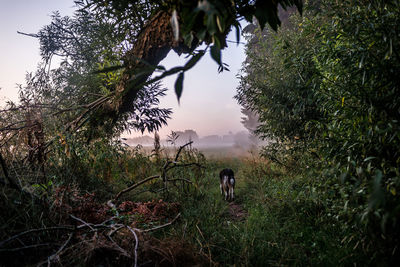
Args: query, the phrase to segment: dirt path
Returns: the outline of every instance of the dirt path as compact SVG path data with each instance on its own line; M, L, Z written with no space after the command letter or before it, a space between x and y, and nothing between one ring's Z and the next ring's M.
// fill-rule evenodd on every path
M248 215L247 211L242 207L243 206L234 202L229 202L229 212L231 217L236 220L241 221L245 220Z

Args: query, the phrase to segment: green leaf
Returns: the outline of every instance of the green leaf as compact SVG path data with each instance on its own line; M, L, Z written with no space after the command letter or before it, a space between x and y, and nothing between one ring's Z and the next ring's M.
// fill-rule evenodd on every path
M377 158L373 156L370 157L366 157L368 158L364 159L364 162Z
M189 47L193 46L192 45L193 38L194 38L192 33L191 32L187 34L184 36L184 41L185 45L187 45Z
M210 52L211 56L215 62L216 61L219 65L222 65L221 56L221 52L220 48L215 45L211 46Z
M373 183L373 191L370 197L369 204L369 208L371 209L375 209L381 205L384 201L384 194L381 185L383 175L382 171L378 169L375 172Z
M255 11L255 7L252 5L247 5L241 8L240 7L239 14L242 16L250 23L254 22L253 21L253 16Z
M93 72L94 74L98 74L103 73L111 72L122 69L123 67L124 69L124 66L118 65L114 66L112 66L101 69Z
M224 32L225 28L225 24L224 19L217 15L216 18L217 25L219 30L221 33Z
M208 31L210 35L214 35L217 31L217 27L214 17L214 15L210 14L212 15L208 15L207 20L207 31Z
M167 69L162 65L159 65L155 67L157 68L156 69L164 71Z
M342 172L339 178L342 184L343 183L346 181L346 180L348 172L347 174L347 172L343 172L343 174Z
M207 14L209 14L215 11L215 9L213 5L212 5L207 1L199 1L198 4L197 9L196 7L195 11L202 11L206 13Z
M201 51L194 55L192 57L185 65L184 67L186 71L187 70L191 68L201 59L205 52L206 51L202 50Z
M236 41L237 45L239 44L240 40L240 24L235 24L234 26L236 30Z
M203 28L201 29L197 32L196 36L199 40L200 42L204 40L205 36L206 36L207 30L206 28Z
M183 88L184 72L180 72L177 79L176 78L175 85L175 92L177 96L178 102L180 101L180 98L182 94Z

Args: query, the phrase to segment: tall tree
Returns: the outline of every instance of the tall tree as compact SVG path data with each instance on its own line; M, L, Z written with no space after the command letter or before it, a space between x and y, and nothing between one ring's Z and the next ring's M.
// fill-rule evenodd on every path
M209 45L212 58L216 61L221 72L225 67L221 59L221 51L226 45L226 38L232 27L236 29L238 42L241 31L240 22L243 18L251 22L255 16L263 28L267 23L276 30L280 22L278 15L278 4L285 8L294 4L301 12L302 4L301 0L291 0L269 1L260 0L254 1L228 0L218 1L214 0L194 1L169 1L89 0L86 2L78 1L82 11L92 10L99 18L111 20L117 32L128 28L132 34L125 40L130 44L130 48L121 59L123 70L122 76L110 100L102 102L101 117L110 118L115 122L133 109L132 105L143 86L152 81L160 79L168 75L179 74L174 87L179 100L182 90L184 76L184 72L193 67L204 54L206 49L195 50L202 44ZM192 56L184 66L166 70L158 64L164 59L171 49L180 54L184 53ZM161 71L160 75L149 80L154 71Z

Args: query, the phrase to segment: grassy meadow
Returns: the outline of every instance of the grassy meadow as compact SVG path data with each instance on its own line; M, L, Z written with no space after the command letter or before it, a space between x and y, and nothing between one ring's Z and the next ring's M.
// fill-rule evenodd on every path
M214 266L327 266L350 265L354 262L362 263L359 250L350 244L343 241L347 233L342 230L338 222L324 210L324 204L319 196L313 181L293 172L289 172L264 160L257 157L245 156L239 158L226 156L221 158L213 157L207 160L204 176L198 178L196 185L191 194L180 200L182 204L182 219L170 229L164 231L161 235L165 238L181 238L192 244L196 251L206 258L207 265ZM218 174L220 170L227 167L232 168L236 175L236 198L233 205L241 207L231 209L232 205L223 200L219 190Z

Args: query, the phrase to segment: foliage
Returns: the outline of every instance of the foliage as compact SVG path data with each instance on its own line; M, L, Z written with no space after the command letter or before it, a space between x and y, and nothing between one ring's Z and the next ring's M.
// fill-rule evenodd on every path
M257 145L257 144L259 140L255 132L259 124L259 115L255 112L251 110L244 108L242 108L241 111L244 116L244 117L240 118L242 119L241 122L243 125L249 132L250 133L249 138L253 144L253 145Z
M311 6L311 12L320 11L311 17L306 9L304 18L292 18L292 29L283 30L277 35L262 36L254 43L248 42L248 62L244 69L246 75L242 77L242 83L238 90L238 100L246 107L250 107L260 113L261 125L258 130L261 136L273 138L278 141L272 145L285 144L276 149L285 155L297 141L287 143L283 142L290 138L308 141L301 144L310 154L307 165L317 167L315 175L322 177L319 189L330 202L329 207L346 229L361 229L348 236L346 240L358 239L364 249L373 251L373 261L394 262L398 256L396 252L400 226L398 221L400 205L397 195L399 180L399 81L396 75L400 68L398 51L399 5L398 1L370 1L367 5L361 1L326 1ZM259 35L250 36L252 42Z
M231 265L256 266L275 265L339 265L365 264L369 259L360 248L353 250L353 244L340 242L351 230L342 228L330 213L329 206L317 189L317 183L302 176L297 176L281 167L258 158L239 160L235 159L229 160L223 159L211 160L207 161L207 170L203 179L199 182L197 190L182 200L182 220L180 224L176 224L171 231L163 233L162 236L183 236L189 241L194 243L212 265ZM219 192L218 183L218 172L227 165L234 169L237 185L235 190L236 194L235 203L227 204ZM234 206L241 206L244 211L244 215L238 217Z
M46 80L48 85L43 88L33 88L45 101L58 107L62 106L75 111L69 118L71 120L79 116L85 108L98 110L99 106L91 107L91 103L95 103L101 99L107 100L114 92L116 86L121 78L122 70L113 66L120 64L120 59L130 47L126 40L132 33L126 31L122 33L116 31L113 23L105 18L99 19L93 12L78 10L73 17L62 17L56 12L52 17L52 23L46 26L34 36L39 39L41 46L41 53L44 61L49 63L53 56L61 57L62 62L60 67L51 72ZM161 83L152 83L145 87L137 96L136 101L132 103L132 112L117 123L117 127L111 129L106 119L97 117L95 111L91 122L93 127L89 131L89 137L95 134L100 137L100 131L109 136L116 136L124 130L134 129L142 131L147 130L152 131L167 123L166 121L171 113L170 109L164 109L158 108L159 98L165 95L166 89L161 88ZM97 128L93 126L94 121L99 121L105 119Z
M366 226L373 239L379 240L379 232L389 239L382 241L389 248L393 248L398 241L399 225L398 218L400 207L397 195L399 180L399 110L400 83L396 73L400 68L400 58L397 52L399 48L399 38L396 29L400 26L399 13L399 3L395 1L382 2L373 0L368 6L352 5L346 2L336 7L331 26L322 28L320 39L324 46L315 59L319 71L323 77L321 87L323 104L321 108L330 118L325 126L325 142L321 149L329 160L330 165L338 169L338 178L343 182L348 182L352 193L347 200L352 204L364 203L359 213L361 223ZM376 253L387 253L381 250Z
M317 74L316 68L312 58L314 49L318 49L318 45L313 40L313 33L305 30L299 26L302 18L292 15L276 34L269 29L262 30L248 26L246 37L248 41L246 52L247 57L242 69L239 86L235 97L243 108L259 114L259 124L255 132L262 138L272 141L264 153L274 160L280 162L284 160L278 152L282 150L286 153L290 153L308 146L313 139L319 134L315 126L315 122L324 120L324 115L318 108L317 94L320 78ZM306 7L303 20L307 20L315 14Z
M275 30L280 23L278 15L278 4L284 8L295 5L301 12L302 2L295 0L269 1L199 1L136 1L116 0L112 1L98 0L78 1L82 8L82 12L94 12L102 19L106 18L112 21L118 32L123 32L127 24L131 22L136 34L133 39L125 39L130 43L132 48L121 59L125 68L123 78L119 84L115 96L109 106L109 111L105 111L104 121L108 117L112 117L114 122L119 120L122 115L131 111L131 102L135 101L138 91L150 81L158 81L166 76L178 74L175 84L175 91L179 101L183 88L184 72L192 68L201 58L210 45L210 54L219 66L219 71L227 70L226 64L221 61L221 50L226 46L226 37L233 26L236 30L238 43L240 35L240 20L244 18L248 21L252 21L254 15L263 27L268 22ZM185 65L167 70L162 66L158 65L166 56L171 49L175 50L179 54L189 54L192 56ZM207 49L195 51L203 43L208 44ZM149 79L154 72L162 72L159 76Z

